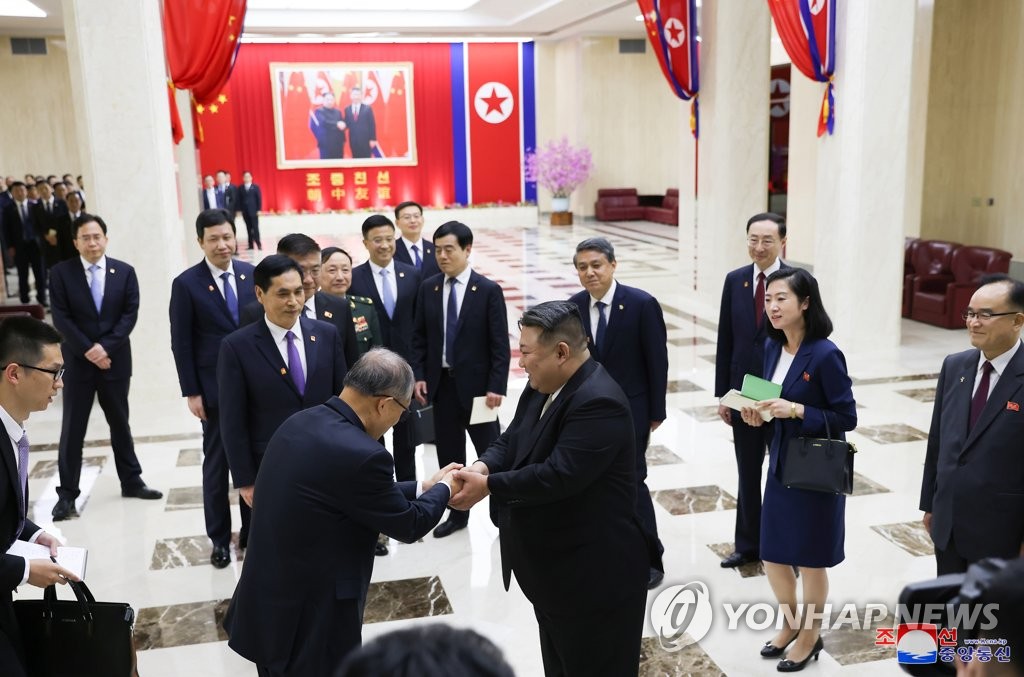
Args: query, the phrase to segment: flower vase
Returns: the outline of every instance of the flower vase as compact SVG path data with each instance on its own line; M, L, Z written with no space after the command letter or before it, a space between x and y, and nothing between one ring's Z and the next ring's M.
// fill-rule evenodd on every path
M551 205L552 210L550 223L553 225L572 225L573 221L573 214L569 211L570 199L568 196L562 197L557 196L552 198Z

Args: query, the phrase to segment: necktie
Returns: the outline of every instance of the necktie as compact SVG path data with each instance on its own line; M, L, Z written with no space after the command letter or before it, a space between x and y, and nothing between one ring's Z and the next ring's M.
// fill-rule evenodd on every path
M34 234L29 219L27 202L21 202L21 214L23 226L23 239L30 240L34 239Z
M414 264L418 269L422 269L422 260L420 256L418 246L416 245L412 245L412 250L414 258Z
M382 286L382 300L386 313L390 319L393 315L395 307L395 299L391 289L388 277L389 272L386 268L380 271Z
M981 415L987 401L989 393L990 381L990 376L994 368L990 361L986 361L983 365L982 372L982 376L971 403L969 429L973 429Z
M295 334L290 330L286 333L286 337L288 344L288 371L300 395L304 395L305 385L305 379L302 367L301 359L295 342L296 338Z
M358 121L359 110L358 106L353 106L353 117L354 121Z
M763 323L765 312L765 276L763 272L758 272L757 283L754 298L754 309L756 326L759 330Z
M100 269L97 264L93 264L88 268L91 274L90 289L91 293L97 312L101 310L103 295L101 284Z
M18 442L18 485L20 494L19 499L19 518L16 536L20 535L26 521L27 499L27 488L29 441L25 432Z
M546 412L550 406L553 400L553 394L549 394L545 400L543 405L541 409L540 418L542 419Z
M46 212L49 214L53 213L52 212L52 203L48 200L45 204Z
M453 364L454 348L458 318L457 299L457 292L456 285L459 281L455 278L448 278L449 292L447 307L445 333L445 359L450 368Z
M607 321L604 310L607 305L604 301L598 301L594 304L598 307L598 322L595 334L595 339L596 347L599 349L603 348L604 342L604 338L607 327Z
M224 288L224 297L230 314L235 324L239 324L239 314L238 301L234 291L229 282L230 276L230 272L224 272L219 276L223 280Z

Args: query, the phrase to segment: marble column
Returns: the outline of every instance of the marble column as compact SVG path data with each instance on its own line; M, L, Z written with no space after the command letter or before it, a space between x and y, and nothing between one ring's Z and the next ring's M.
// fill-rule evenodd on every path
M815 218L816 227L814 269L827 308L835 324L835 340L845 351L880 356L899 348L901 333L901 295L905 221L908 214L919 213L920 182L913 195L909 163L923 163L923 155L910 154L910 99L914 69L914 37L917 3L838 0L836 25L837 51L835 135L819 140Z
M770 15L767 3L760 0L705 0L701 8L700 137L698 143L698 187L695 250L689 253L696 258L696 289L690 296L716 317L724 277L727 272L749 261L745 244L745 224L750 215L767 210L770 59Z
M131 395L133 409L139 410L138 403L167 402L167 417L131 420L136 435L180 431L181 411L188 412L182 401L170 350L168 307L171 278L185 267L184 226L179 213L164 65L160 4L130 0L108 0L100 11L89 0L63 0L63 9L81 161L88 194L88 211L101 215L110 227L108 255L130 262L137 270L141 291L141 305L137 324L132 334L134 374ZM194 239L190 239L189 257L198 260Z
M194 223L202 208L199 193L202 182L198 152L195 146L191 110L191 92L183 90L176 90L176 102L184 136L183 140L174 147L176 163L178 189L180 196L180 211L183 223L185 241L189 243L194 237ZM239 174L238 181L242 180Z

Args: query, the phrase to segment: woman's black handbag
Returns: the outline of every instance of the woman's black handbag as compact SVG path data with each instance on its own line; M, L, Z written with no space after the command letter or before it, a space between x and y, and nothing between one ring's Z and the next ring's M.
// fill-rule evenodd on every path
M17 600L13 605L23 639L29 674L35 677L127 677L135 674L135 656L133 641L134 610L128 603L98 603L85 583L69 581L68 585L75 592L76 601L57 600L55 586L46 587L43 600Z
M826 416L826 438L797 437L789 441L781 481L786 487L803 489L835 494L851 494L853 489L853 462L856 451L855 445L846 441L831 438Z

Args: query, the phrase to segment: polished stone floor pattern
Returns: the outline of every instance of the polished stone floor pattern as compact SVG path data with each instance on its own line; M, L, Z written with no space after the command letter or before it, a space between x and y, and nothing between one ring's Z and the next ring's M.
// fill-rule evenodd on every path
M666 576L660 590L699 581L708 586L715 615L710 631L695 644L673 653L660 648L650 619L645 624L640 674L646 677L686 675L776 675L775 663L759 657L759 647L775 633L773 629L729 628L721 604L774 604L760 562L732 570L718 566L732 551L737 480L730 428L720 421L713 392L718 302L703 304L680 296L679 247L676 228L641 222L617 224L588 222L561 229L544 224L515 229L478 228L471 259L474 269L499 281L506 293L513 360L501 421L509 422L526 379L518 364L518 318L524 308L542 300L565 298L581 289L570 258L577 241L602 234L616 245L618 280L646 289L661 301L668 329L670 364L667 420L651 435L648 478L665 552ZM33 519L70 543L89 548L89 586L100 600L129 602L139 612L136 627L140 672L147 677L177 677L188 674L230 677L252 676L256 670L228 648L220 624L242 567L245 553L232 546L232 564L218 571L208 564L210 545L205 536L201 492L201 432L175 387L162 395L132 395L132 424L146 483L165 492L162 501L122 499L102 412L95 406L89 427L78 518L53 524L50 519L57 484L56 463L61 414L60 397L48 411L32 415L27 427L33 443L30 472ZM853 495L847 498L845 561L829 571L832 605L894 604L903 585L935 576L931 544L921 525L918 498L935 382L944 355L969 346L965 332L938 329L903 320L903 345L893 353L847 354L861 426L848 436L858 447ZM483 504L471 513L469 528L442 540L429 535L413 545L391 541L389 556L376 558L367 606L364 640L395 629L441 621L479 631L498 644L520 677L543 674L534 613L514 580L508 593L503 589L497 533ZM875 647L872 628L842 628L825 632L826 649L805 675L901 675L892 647ZM311 233L323 246L341 244L360 262L366 258L358 233ZM437 468L436 451L429 444L416 452L417 471L422 477ZM137 363L171 359L135 346ZM23 585L18 597L38 597L39 590ZM234 530L238 528L237 494L233 491ZM746 262L744 251L737 251L736 267ZM189 260L200 258L190 241Z

